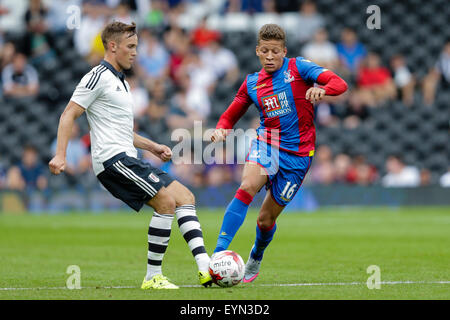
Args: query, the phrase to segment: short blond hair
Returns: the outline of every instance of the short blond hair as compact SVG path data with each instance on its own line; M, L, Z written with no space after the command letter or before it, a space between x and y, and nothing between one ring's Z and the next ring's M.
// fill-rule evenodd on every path
M136 34L136 25L133 21L131 24L126 24L118 21L114 21L105 26L101 34L101 40L106 51L107 49L107 45L109 41L113 40L119 43L123 34L128 34L129 38L130 37Z
M264 24L260 29L258 33L257 45L258 43L258 46L261 40L267 41L270 40L279 40L283 42L283 46L287 45L286 44L286 34L285 32L279 25L275 24Z

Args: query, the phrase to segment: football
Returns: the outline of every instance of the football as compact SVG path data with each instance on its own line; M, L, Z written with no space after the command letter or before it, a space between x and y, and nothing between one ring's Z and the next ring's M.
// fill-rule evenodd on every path
M222 287L231 287L236 285L240 283L244 277L245 269L245 265L240 255L235 252L229 250L225 250L217 253L212 256L209 267L209 273L210 273L214 283Z

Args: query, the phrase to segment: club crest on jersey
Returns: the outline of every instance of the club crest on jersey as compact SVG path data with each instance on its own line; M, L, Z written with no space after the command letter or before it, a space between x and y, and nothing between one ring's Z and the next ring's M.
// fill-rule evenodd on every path
M289 69L285 71L284 72L284 77L285 75L284 81L285 83L289 83L295 80L294 76L290 74L291 70Z
M160 180L158 176L156 176L153 172L149 174L148 178L152 181L156 183L158 183Z
M284 91L279 93L264 97L262 99L263 104L267 117L271 118L272 117L281 116L289 113L292 111L288 101L286 92Z
M254 149L250 155L249 158L258 159L260 158L260 155L258 150Z

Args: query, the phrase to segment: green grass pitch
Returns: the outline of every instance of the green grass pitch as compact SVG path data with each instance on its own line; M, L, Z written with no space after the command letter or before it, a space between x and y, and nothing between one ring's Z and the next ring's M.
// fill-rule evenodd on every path
M131 212L94 214L26 215L20 216L0 215L0 299L163 299L167 300L190 299L222 300L237 299L450 299L450 207L424 208L346 208L324 209L311 214L283 213L278 222L278 228L273 241L266 251L259 278L253 283L226 289L215 286L207 289L198 286L195 262L174 221L172 235L163 265L163 272L175 283L182 286L179 290L145 291L138 289L146 272L147 232L151 211L147 210L137 214ZM230 248L240 254L246 262L255 235L256 211L250 211ZM198 210L208 252L212 252L222 220L223 210ZM68 265L78 265L81 270L81 290L70 290L64 287L69 276L66 272ZM369 275L366 268L372 264L380 267L381 288L369 290L366 284Z

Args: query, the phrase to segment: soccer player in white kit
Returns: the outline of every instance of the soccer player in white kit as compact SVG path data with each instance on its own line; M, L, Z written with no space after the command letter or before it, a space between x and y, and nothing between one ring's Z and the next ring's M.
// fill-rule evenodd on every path
M155 211L151 219L148 232L148 250L147 273L142 284L141 289L178 289L162 273L161 265L170 237L172 221L175 213L181 231L197 263L199 271L199 282L206 287L211 285L212 281L208 271L210 259L205 249L202 232L196 213L194 196L185 186L172 178L165 172L137 159L137 148L148 150L164 161L170 160L172 153L169 147L154 142L133 132L133 101L129 86L122 71L130 68L136 57L138 40L135 23L130 25L120 22L112 22L105 27L101 35L105 51L104 60L82 78L60 118L57 136L57 148L55 156L49 163L50 172L57 175L64 171L66 162L66 150L74 121L86 111L90 129L92 159L94 173L105 188L114 196L122 200L138 212L144 204L151 206Z

